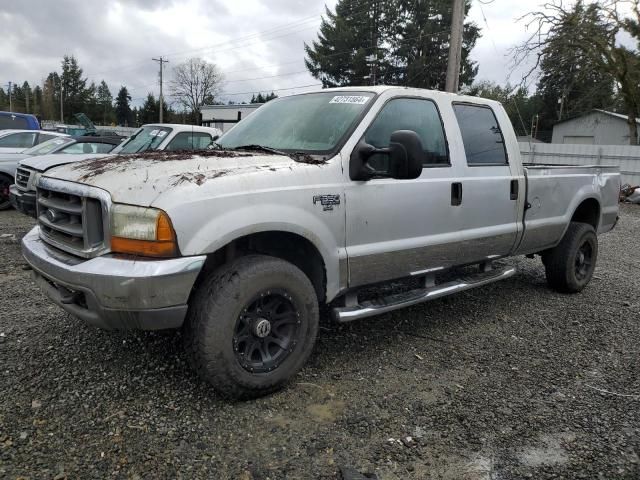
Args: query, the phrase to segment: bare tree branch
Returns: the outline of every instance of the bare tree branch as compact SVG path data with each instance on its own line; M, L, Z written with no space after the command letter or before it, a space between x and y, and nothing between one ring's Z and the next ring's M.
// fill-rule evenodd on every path
M201 106L207 103L212 103L220 92L222 83L222 76L215 65L207 62L199 58L192 58L176 66L173 70L174 77L170 83L171 92L176 101L185 108L196 113L200 113Z

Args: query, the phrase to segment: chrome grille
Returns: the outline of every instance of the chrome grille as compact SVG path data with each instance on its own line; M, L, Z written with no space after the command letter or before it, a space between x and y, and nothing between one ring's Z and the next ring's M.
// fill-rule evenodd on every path
M99 199L87 197L67 192L50 189L39 186L37 190L37 205L38 223L40 227L41 237L44 241L67 252L84 257L89 257L98 250L105 248L104 241L103 216L101 203Z
M28 185L32 171L24 168L18 167L16 171L15 179L15 183L18 188L24 190L28 190Z

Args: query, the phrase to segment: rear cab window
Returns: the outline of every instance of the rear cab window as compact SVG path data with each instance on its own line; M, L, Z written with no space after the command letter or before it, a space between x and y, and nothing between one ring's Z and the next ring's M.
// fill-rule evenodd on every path
M27 119L23 117L10 114L6 114L2 113L4 114L0 114L0 129L29 129L30 127L29 123Z
M492 109L486 105L463 103L454 103L453 107L461 133L468 166L503 166L508 164L508 160L504 140L500 126Z

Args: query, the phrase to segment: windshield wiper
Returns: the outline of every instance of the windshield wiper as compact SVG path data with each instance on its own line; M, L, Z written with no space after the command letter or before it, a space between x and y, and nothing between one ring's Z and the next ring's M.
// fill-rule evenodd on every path
M244 145L233 148L230 150L240 150L257 151L261 151L280 155L289 156L287 153L273 148L256 144L252 144L248 145Z

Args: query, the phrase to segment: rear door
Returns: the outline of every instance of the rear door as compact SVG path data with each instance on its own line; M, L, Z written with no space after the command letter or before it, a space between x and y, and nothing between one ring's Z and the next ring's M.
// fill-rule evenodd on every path
M457 199L459 206L457 217L459 222L460 236L464 238L467 251L464 256L467 262L477 261L508 255L514 246L518 233L518 204L519 188L517 165L510 164L501 127L492 108L488 105L471 103L454 102L452 106L458 125L464 149L464 157L460 162L462 173L458 186Z

